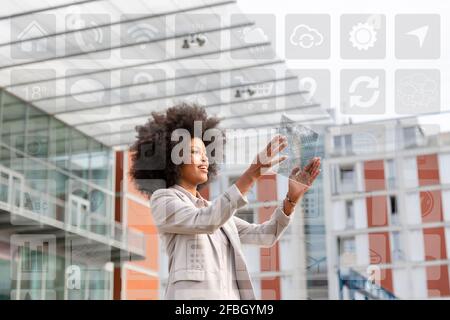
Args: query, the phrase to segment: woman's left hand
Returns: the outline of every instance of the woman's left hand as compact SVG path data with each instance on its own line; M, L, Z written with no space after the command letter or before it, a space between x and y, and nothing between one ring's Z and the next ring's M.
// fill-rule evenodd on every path
M319 157L314 157L316 158L311 159L307 165L303 169L303 170L299 167L294 168L291 173L289 177L288 196L291 201L296 203L309 188L317 177L320 172L320 165L321 161Z

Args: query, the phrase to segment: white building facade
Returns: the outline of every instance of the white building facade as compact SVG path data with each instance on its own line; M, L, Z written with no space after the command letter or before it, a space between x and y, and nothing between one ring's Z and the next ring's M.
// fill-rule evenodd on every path
M384 289L401 299L450 299L449 262L450 248L450 141L446 135L428 135L416 119L406 119L328 127L325 144L326 157L323 166L329 290L330 299L348 298L348 292L343 292L340 275L353 271L373 280ZM364 298L364 294L358 293L353 298Z

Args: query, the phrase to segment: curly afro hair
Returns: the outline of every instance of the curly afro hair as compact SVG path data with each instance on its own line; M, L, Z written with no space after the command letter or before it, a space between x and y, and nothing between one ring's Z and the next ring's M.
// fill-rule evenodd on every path
M183 129L187 130L192 138L197 137L201 139L207 147L212 141L205 141L204 136L205 131L212 129L216 129L220 121L217 117L208 117L204 108L194 104L182 103L167 109L165 112L152 112L151 116L145 124L136 127L137 135L137 139L130 148L132 164L131 163L130 175L136 186L139 191L149 198L153 192L158 189L170 187L177 183L180 175L180 166L171 161L171 155L173 147L179 142L170 140L175 129ZM209 158L210 162L208 170L208 181L198 187L200 188L210 182L217 174L217 164ZM195 132L193 124L199 120L201 123L201 132ZM222 144L225 145L225 139L222 131L219 131Z

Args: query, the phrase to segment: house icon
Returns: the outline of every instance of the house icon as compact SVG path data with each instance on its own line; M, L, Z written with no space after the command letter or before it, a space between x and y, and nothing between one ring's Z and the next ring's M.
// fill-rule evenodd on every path
M40 38L38 37L43 37L49 35L36 21L32 21L17 37L19 41L24 41L20 43L20 47L23 52L43 52L47 51L48 39L46 38ZM32 40L28 40L36 38L39 39Z

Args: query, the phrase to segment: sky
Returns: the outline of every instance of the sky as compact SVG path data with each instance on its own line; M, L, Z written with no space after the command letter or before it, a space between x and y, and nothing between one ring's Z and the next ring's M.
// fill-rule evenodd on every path
M385 69L386 85L386 110L380 114L351 115L352 119L355 122L395 117L400 116L394 111L395 91L394 86L395 72L399 69L439 69L441 81L441 103L440 110L445 112L437 116L421 117L423 123L439 124L441 131L450 131L450 92L446 89L450 87L450 45L445 39L450 39L450 0L379 0L375 1L363 0L316 0L312 1L294 0L238 0L238 4L245 14L258 14L271 13L276 16L276 31L275 46L278 56L286 60L289 67L295 69L329 69L331 81L330 96L330 106L335 109L341 120L348 117L341 112L342 106L340 102L340 72L344 69ZM340 58L340 22L341 16L346 14L381 14L386 16L386 55L385 59L367 60L349 60ZM398 60L395 56L395 19L398 14L440 14L440 20L441 54L439 59L417 60ZM331 35L330 33L331 52L329 59L314 60L310 59L292 59L286 58L285 45L289 38L285 36L286 14L330 14ZM320 101L320 97L315 98Z

